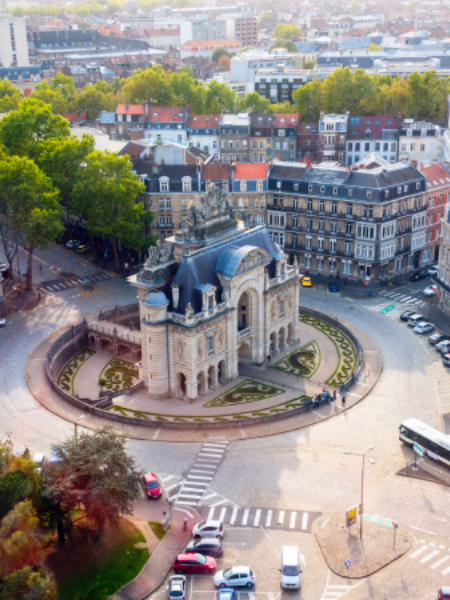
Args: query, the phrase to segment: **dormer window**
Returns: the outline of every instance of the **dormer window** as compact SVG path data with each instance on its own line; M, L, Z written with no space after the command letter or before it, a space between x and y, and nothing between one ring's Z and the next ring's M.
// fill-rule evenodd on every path
M351 197L353 196L353 191L354 190L350 189L348 191L348 196Z
M294 183L293 187L294 191L298 191L299 189L299 185L298 183Z
M245 181L241 181L240 184L240 191L247 191L247 182Z
M412 131L413 130L409 129L407 131L407 136L410 137L412 136Z
M190 177L186 177L182 178L182 186L183 192L191 192L192 190L192 181Z
M312 192L313 191L313 187L312 185L308 185L308 192Z
M416 189L419 190L421 189L421 185L420 182L417 182L416 185Z
M228 192L229 188L228 183L228 181L223 181L222 184L222 190L226 192Z
M427 131L424 129L422 129L421 134L422 137L426 137L427 135Z
M405 185L404 188L404 193L407 193L409 188L408 185Z
M385 193L385 198L389 198L390 193L389 190L386 190Z
M206 188L208 190L213 190L215 187L215 183L210 181L208 183L207 181Z
M334 187L333 190L333 195L337 195L338 193L338 188Z
M167 177L163 177L159 179L160 187L160 192L169 192L170 190L169 180Z
M399 194L397 195L401 195L402 191L402 187L398 187L397 193Z
M281 189L281 181L277 181L276 184L277 189Z
M325 193L326 189L325 186L321 186L320 188L320 192L323 193Z
M372 197L372 193L371 191L367 191L367 199L371 199Z
M263 191L263 181L257 181L256 186L257 191Z

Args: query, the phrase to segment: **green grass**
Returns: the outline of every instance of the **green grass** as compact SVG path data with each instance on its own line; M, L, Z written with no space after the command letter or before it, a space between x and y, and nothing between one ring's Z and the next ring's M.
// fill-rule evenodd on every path
M148 523L150 528L156 536L160 542L164 537L169 529L168 529L166 533L163 529L162 523L149 521Z
M75 528L73 543L67 543L65 547L55 546L55 551L49 556L48 565L55 573L59 592L58 596L59 600L104 600L136 576L141 570L149 558L148 548L136 549L135 544L145 542L145 536L128 521L121 519L118 526L105 534L98 544L93 545L91 540L84 540Z

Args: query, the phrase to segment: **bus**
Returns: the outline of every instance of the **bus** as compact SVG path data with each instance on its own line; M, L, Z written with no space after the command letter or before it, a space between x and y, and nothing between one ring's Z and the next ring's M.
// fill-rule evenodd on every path
M405 443L411 446L415 443L421 446L427 452L424 452L425 455L450 467L450 436L447 435L429 426L414 418L410 418L402 422L400 426L400 440Z

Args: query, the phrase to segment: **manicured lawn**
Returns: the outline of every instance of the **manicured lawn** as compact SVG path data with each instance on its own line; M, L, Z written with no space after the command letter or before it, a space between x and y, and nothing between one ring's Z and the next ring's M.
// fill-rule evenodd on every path
M79 529L75 528L72 544L68 542L63 546L55 546L53 552L47 557L47 566L54 571L57 580L59 591L59 600L104 600L133 578L139 573L149 557L148 548L134 548L134 544L145 543L145 539L141 532L125 519L121 519L119 525L113 529L107 529L98 543L93 545L90 536L86 540ZM83 522L82 526L87 527Z
M158 539L158 540L162 540L166 534L167 533L163 529L162 523L149 521L149 523L148 521L149 526Z

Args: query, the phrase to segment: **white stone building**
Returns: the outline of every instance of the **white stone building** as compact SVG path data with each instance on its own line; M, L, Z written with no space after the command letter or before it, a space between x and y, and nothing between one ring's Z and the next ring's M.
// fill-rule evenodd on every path
M22 17L18 18L13 17L8 13L0 13L0 62L4 67L17 66L29 66L28 42L27 39L25 18Z
M200 208L190 208L182 224L182 232L150 250L149 257L142 271L128 279L138 289L142 343L142 360L139 373L152 397L178 396L191 401L239 376L239 363L263 364L272 347L275 354L290 345L298 342L299 274L297 265L289 266L286 255L271 239L264 226L254 227L249 217L246 225L237 223L232 210L222 191L215 187L202 198Z

